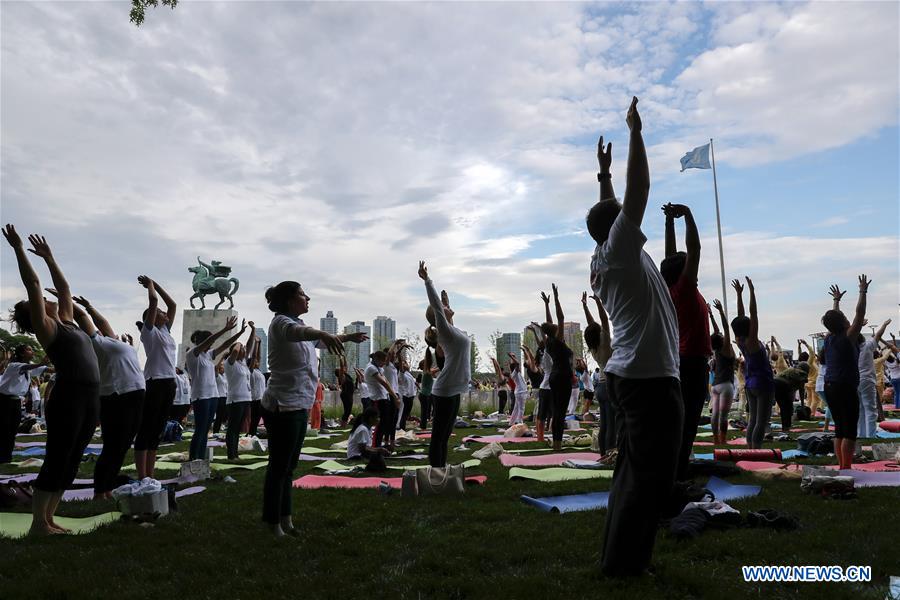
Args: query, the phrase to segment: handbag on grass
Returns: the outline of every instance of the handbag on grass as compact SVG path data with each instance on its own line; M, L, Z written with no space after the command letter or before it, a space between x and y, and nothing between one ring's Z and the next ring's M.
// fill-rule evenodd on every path
M465 492L465 467L461 465L449 465L445 467L424 467L416 470L416 478L419 495L446 495L461 494Z
M181 464L180 477L195 480L204 480L210 478L210 464L208 460L195 460Z

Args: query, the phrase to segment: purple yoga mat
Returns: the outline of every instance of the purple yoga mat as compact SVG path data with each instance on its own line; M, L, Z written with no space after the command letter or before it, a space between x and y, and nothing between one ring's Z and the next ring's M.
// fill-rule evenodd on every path
M15 448L19 448L42 447L46 445L46 441L33 441L31 442L15 442Z
M848 475L854 477L854 485L857 487L900 487L900 472L870 472L852 469L848 470L839 470L840 475Z
M93 488L84 488L86 489L66 490L63 494L62 501L87 501L93 499L94 493ZM175 497L178 498L196 494L205 491L207 487L201 486L195 486L181 490L175 492Z
M525 456L521 455L505 454L500 455L500 461L503 466L559 466L568 460L578 460L595 461L600 459L601 455L597 453L585 452L576 452L574 453L560 453L554 454Z
M27 473L29 474L13 475L6 475L0 476L0 483L9 483L14 482L21 483L25 483L33 481L38 477L38 473Z

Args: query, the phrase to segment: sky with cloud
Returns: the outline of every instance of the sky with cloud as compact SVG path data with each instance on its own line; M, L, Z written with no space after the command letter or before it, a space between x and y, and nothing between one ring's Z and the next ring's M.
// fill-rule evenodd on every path
M598 134L613 142L616 193L623 194L628 137L624 117L631 95L639 95L653 183L644 229L653 259L662 259L663 218L657 207L670 200L692 207L704 240L700 287L708 299L721 296L711 171L679 171L679 157L714 137L727 277L751 275L759 292L761 329L787 343L818 330L829 282L853 289L859 272L871 275L870 320L897 319L900 207L900 131L898 125L900 54L897 3L337 3L184 1L174 10L152 9L140 29L128 23L128 3L34 2L0 4L0 166L2 221L48 237L76 293L90 297L119 330L129 330L147 300L135 277L144 272L158 280L186 306L191 292L188 268L199 255L229 263L242 281L236 308L262 325L268 322L263 290L283 279L298 279L312 298L308 323L333 310L341 325L387 313L398 321L398 331L424 329L425 290L416 275L417 261L424 258L437 285L451 292L459 326L474 334L484 350L492 330L515 331L543 314L538 292L558 282L568 319L584 321L578 297L587 288L591 242L584 229L584 213L597 198L596 145ZM3 246L0 303L5 310L24 295L11 250Z

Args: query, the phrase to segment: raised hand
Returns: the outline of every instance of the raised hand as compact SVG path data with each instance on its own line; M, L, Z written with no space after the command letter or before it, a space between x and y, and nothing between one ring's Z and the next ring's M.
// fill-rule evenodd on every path
M225 330L229 330L235 327L237 323L237 318L236 316L232 316L227 319L225 326Z
M722 303L719 299L714 299L713 304L713 305L717 310L719 312L724 314L724 309Z
M601 136L598 143L598 149L597 156L601 172L606 173L610 170L612 160L611 147L612 146L611 142L607 144L606 152L604 152L603 147L604 138Z
M428 280L428 275L427 268L424 261L419 261L418 276L423 280Z
M321 340L325 345L328 351L333 354L343 354L343 344L337 336L323 332L322 335Z
M587 305L587 291L583 292L581 299L581 303L584 305Z
M829 295L836 301L840 301L846 293L846 291L841 291L838 285L831 285L829 291Z
M241 326L241 330L242 332L246 330L247 326L247 322L245 318L244 320L243 318Z
M685 216L690 213L690 209L685 205L668 203L668 210L672 217L677 219Z
M630 131L635 132L640 132L642 129L642 122L637 108L638 100L637 96L633 96L633 99L626 116L626 123L628 126Z
M249 327L255 331L255 325L254 321L248 321L247 324Z
M738 279L734 279L731 284L733 288L737 293L738 295L742 294L744 288L743 286Z
M23 245L21 238L17 232L12 224L8 224L1 230L4 236L12 248L21 248Z
M82 296L75 296L74 295L73 300L75 303L80 305L86 309L90 308L90 303L87 299Z
M550 298L545 292L541 291L540 297L545 304L549 304L550 300Z
M360 343L367 340L368 336L363 332L355 332L347 335L347 341L355 343Z
M154 283L152 279L145 275L140 275L137 279L139 284L148 290L154 287Z
M752 292L755 289L752 280L747 276L745 278L747 285L748 290Z
M604 311L604 307L602 301L596 294L592 294L591 297L596 303L600 311Z
M52 259L52 252L44 237L33 234L28 238L32 246L28 251L46 260Z
M558 288L556 284L552 282L551 286L554 297L558 297Z
M858 280L859 282L859 289L860 293L866 293L870 284L871 284L871 280L869 280L865 274L859 276Z

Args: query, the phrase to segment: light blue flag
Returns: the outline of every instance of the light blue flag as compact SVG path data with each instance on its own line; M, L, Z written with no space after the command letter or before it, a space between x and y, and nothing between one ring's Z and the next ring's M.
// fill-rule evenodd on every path
M706 169L710 169L711 167L709 156L709 144L708 144L698 147L687 153L680 159L682 172L687 169L691 168Z

